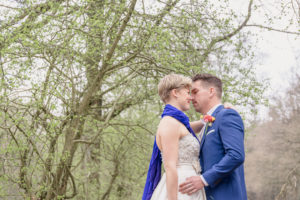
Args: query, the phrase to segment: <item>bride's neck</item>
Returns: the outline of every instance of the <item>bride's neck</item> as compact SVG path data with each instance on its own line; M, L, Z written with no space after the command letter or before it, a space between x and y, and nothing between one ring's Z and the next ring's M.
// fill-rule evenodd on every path
M182 111L182 110L178 103L177 103L173 101L168 101L170 102L166 102L166 104L169 104L174 107L181 111Z

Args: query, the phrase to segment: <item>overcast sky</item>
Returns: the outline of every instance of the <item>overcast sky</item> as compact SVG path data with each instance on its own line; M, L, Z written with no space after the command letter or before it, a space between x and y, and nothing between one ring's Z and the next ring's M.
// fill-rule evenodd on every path
M280 90L284 90L288 86L291 70L291 68L296 67L300 68L299 60L300 52L300 36L296 37L295 35L288 34L272 31L262 30L258 28L251 27L253 31L258 34L259 42L257 48L258 57L258 61L255 65L258 77L262 79L265 78L270 78L270 94L275 91ZM256 24L265 25L264 20L265 20L264 13L268 13L268 15L274 15L274 18L279 15L282 16L282 20L276 20L272 27L280 29L284 27L288 24L289 17L295 14L289 10L289 15L286 17L281 14L281 7L279 3L289 3L293 1L289 0L265 0L263 1L257 0L253 2L263 7L262 12L254 11L252 14L249 24ZM230 0L232 7L238 12L243 13L247 13L248 6L245 0ZM295 24L291 29L299 31L299 24ZM297 56L298 58L298 65L297 62Z
M262 52L261 57L261 62L256 64L257 71L258 77L263 78L270 78L270 85L272 90L280 90L284 89L288 86L292 71L292 68L300 68L299 60L300 46L300 42L299 38L297 39L293 36L275 32L267 32L261 35L265 37L264 38L257 48ZM296 62L298 57L298 63Z
M267 98L269 98L271 104L273 104L271 97L279 95L284 96L284 91L289 87L290 79L292 75L292 69L295 69L300 75L300 38L299 36L273 31L264 30L250 26L252 32L257 33L258 43L256 47L256 61L254 65L256 69L256 73L259 80L269 79L270 86L266 92ZM282 20L276 20L272 27L279 29L284 28L288 23L289 17L295 14L289 10L287 17L281 15L282 10L281 9L280 3L289 3L294 0L256 0L253 2L257 5L262 5L261 12L253 11L249 24L255 24L266 25L264 22L264 14L268 13L269 16L273 15L274 19L278 16L282 16ZM235 11L244 15L247 13L248 5L245 0L229 0L230 5ZM268 119L268 106L259 105L258 114L256 118L261 121ZM299 30L299 24L294 24L291 30L295 31ZM244 29L249 29L249 27L245 27Z

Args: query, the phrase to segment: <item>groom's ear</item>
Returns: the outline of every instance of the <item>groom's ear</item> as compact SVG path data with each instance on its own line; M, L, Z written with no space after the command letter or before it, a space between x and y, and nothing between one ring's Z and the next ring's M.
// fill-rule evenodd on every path
M209 96L212 97L216 95L216 89L214 87L210 87L209 90Z

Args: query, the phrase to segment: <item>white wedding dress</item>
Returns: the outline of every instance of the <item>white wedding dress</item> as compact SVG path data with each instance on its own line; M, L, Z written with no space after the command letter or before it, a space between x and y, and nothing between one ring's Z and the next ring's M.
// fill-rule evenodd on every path
M200 146L199 142L195 139L193 135L189 134L184 136L179 140L178 159L177 169L178 177L178 184L185 182L186 178L199 175L201 170L200 166L199 157ZM167 200L166 178L166 174L164 173L151 198L151 200ZM195 193L189 196L189 195L178 192L178 200L206 200L204 189L202 189ZM163 153L162 156L163 159Z

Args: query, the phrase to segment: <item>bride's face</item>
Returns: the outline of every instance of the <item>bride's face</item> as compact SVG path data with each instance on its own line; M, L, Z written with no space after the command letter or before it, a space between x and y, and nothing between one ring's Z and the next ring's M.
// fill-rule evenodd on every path
M181 110L184 111L189 110L190 108L190 103L191 99L190 92L189 88L187 88L183 87L185 88L176 89L177 91L176 90L177 96L176 94L177 98L177 102L180 107Z

